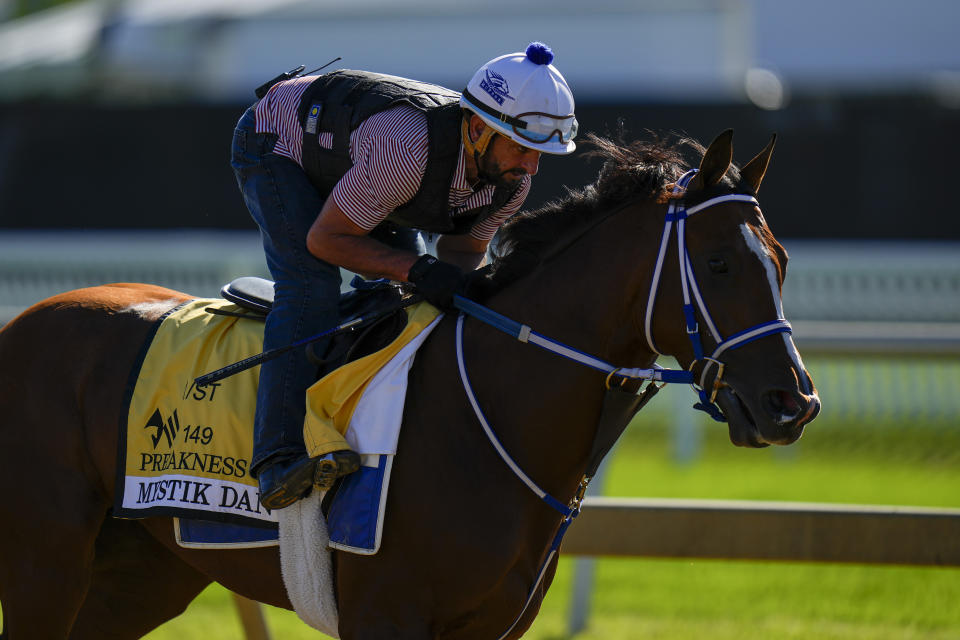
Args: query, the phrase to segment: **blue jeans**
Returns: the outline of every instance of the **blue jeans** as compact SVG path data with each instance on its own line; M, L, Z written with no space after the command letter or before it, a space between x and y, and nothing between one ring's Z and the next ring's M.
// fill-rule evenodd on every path
M339 268L313 256L306 247L306 235L325 202L299 165L292 160L271 153L277 138L272 134L256 134L255 115L252 107L241 118L234 133L231 163L248 210L260 229L267 265L275 284L274 306L266 319L263 350L281 347L331 328L339 322L337 305L339 298L341 279ZM296 349L261 365L254 428L254 452L250 471L254 478L263 462L276 456L286 458L305 455L302 432L305 409L305 391L316 379L316 366L309 361L303 349Z
M231 163L247 208L260 229L268 268L274 281L274 305L266 320L263 350L284 346L330 329L340 322L338 309L341 281L340 268L315 257L306 248L306 235L325 202L299 165L292 160L271 153L277 138L274 134L256 134L255 115L252 106L241 118L234 132ZM254 478L264 462L305 455L302 429L305 412L305 390L316 381L317 368L307 358L303 349L295 349L279 357L261 364L254 427L254 451L250 472ZM418 234L412 230L383 225L369 235L392 246L423 253Z

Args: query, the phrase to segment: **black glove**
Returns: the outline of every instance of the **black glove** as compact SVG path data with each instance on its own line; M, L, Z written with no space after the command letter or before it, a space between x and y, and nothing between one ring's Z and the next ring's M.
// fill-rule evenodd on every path
M466 276L460 268L452 264L441 261L430 255L423 255L413 264L408 273L408 281L415 285L417 291L423 296L425 300L444 311L451 312L455 311L453 304L453 295L462 294L466 283Z

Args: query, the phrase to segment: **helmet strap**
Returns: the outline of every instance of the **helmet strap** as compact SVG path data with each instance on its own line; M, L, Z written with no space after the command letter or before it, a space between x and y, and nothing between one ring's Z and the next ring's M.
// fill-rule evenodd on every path
M475 143L471 138L470 133L470 118L473 116L465 114L462 120L462 137L465 150L473 156L478 172L478 177L486 181L486 176L482 175L481 158L486 152L492 139L497 132L487 124Z

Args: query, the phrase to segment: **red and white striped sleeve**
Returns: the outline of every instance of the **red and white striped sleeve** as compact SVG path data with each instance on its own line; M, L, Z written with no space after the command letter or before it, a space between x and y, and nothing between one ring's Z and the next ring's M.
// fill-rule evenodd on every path
M354 165L340 180L332 191L330 196L349 219L363 229L371 230L392 212L412 199L419 189L425 172L428 152L428 137L427 120L424 113L414 108L402 105L371 116L351 134L351 154Z
M257 133L273 133L278 136L272 153L289 158L302 166L302 151L303 129L297 117L300 102L303 94L317 77L306 76L275 84L255 107Z

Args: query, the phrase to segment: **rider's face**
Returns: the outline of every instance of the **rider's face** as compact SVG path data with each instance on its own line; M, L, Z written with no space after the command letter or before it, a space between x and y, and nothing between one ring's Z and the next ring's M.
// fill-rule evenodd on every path
M512 188L518 185L525 175L533 176L537 173L540 156L540 152L523 146L504 136L495 134L488 147L487 151L481 158L481 174L485 176L488 181L496 185Z
M472 156L468 158L467 178L473 182L479 177L491 184L512 188L517 186L525 175L535 175L538 169L540 152L523 146L504 136L494 133L484 153L479 160L479 166L474 165ZM474 142L478 141L488 128L480 117L472 115L469 122L470 131L469 135Z

